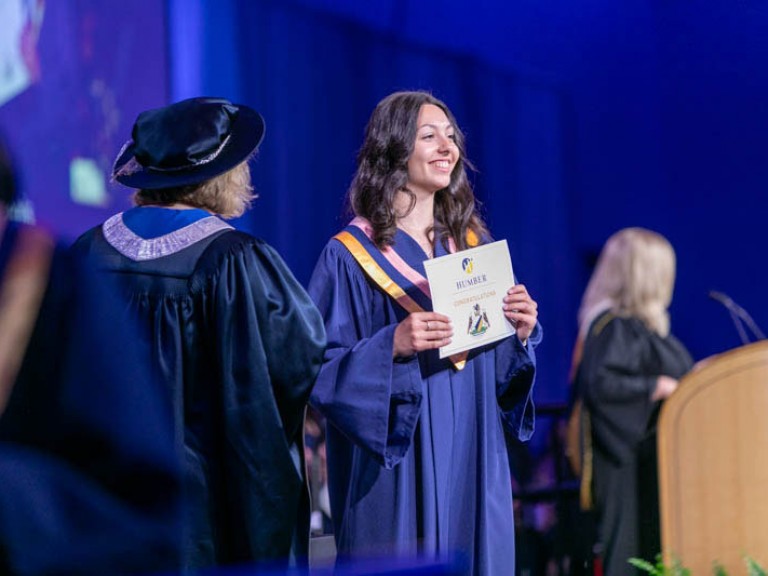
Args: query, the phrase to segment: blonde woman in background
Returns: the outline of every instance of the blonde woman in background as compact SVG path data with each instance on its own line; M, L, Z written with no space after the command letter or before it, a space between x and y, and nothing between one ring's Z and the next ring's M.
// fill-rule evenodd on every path
M661 402L675 390L679 380L692 366L693 362L687 350L670 332L669 308L674 286L676 262L673 248L661 234L641 228L627 228L617 232L606 242L583 297L579 313L579 341L584 344L581 352L577 343L575 385L584 405L585 452L583 460L582 479L596 511L605 575L610 576L631 573L627 560L632 557L652 558L659 551L658 496L656 481L655 426Z

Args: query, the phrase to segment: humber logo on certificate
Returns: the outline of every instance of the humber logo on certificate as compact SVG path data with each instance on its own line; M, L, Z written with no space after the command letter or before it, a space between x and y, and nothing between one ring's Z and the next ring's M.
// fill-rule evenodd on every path
M455 253L425 261L424 264L432 298L433 310L446 315L450 318L454 328L454 335L451 344L440 348L440 359L500 340L514 334L515 329L502 313L503 298L509 288L515 284L511 260L506 239Z

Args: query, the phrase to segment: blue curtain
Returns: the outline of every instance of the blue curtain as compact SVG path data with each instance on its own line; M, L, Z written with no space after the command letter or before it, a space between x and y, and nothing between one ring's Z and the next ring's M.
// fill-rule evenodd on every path
M428 89L450 106L467 136L468 153L477 170L473 177L478 197L495 238L509 241L515 273L539 302L547 342L540 352L539 400L563 400L567 393L566 374L574 328L576 296L574 258L570 252L567 190L569 106L566 92L552 79L506 73L469 56L414 44L390 34L288 2L220 0L190 4L179 0L171 3L172 69L176 71L173 99L204 93L224 96L252 105L266 117L267 133L254 168L254 182L260 197L252 211L238 222L238 226L266 239L278 249L303 283L307 282L323 244L347 222L342 210L344 195L355 169L355 157L367 119L378 100L399 89Z

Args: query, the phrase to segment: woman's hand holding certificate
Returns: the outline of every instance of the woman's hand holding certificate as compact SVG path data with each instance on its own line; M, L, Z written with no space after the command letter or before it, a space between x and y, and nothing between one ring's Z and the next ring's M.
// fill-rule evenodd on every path
M449 317L435 312L413 312L407 318L398 324L394 336L393 351L394 357L407 357L421 351L439 348L450 344L453 333L453 328Z
M451 320L455 331L450 341L439 346L441 358L497 341L516 333L524 344L536 325L537 315L537 306L523 285L515 285L511 261L506 240L502 240L430 260L424 263L430 289L434 311L443 314Z
M512 324L515 328L518 337L524 345L528 338L536 326L537 320L537 303L530 297L525 286L521 284L517 284L509 289L506 295L503 299L503 305L504 315Z

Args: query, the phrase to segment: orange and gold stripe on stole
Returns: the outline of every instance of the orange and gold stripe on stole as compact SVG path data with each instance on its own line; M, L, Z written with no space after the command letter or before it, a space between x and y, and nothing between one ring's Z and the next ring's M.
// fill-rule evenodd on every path
M371 279L403 308L410 313L419 312L426 311L406 293L404 289L395 283L392 279L373 258L358 240L350 232L343 231L335 236L349 251ZM449 357L456 370L461 370L466 366L467 352L461 352Z

